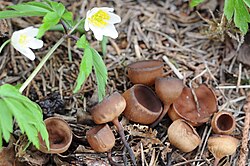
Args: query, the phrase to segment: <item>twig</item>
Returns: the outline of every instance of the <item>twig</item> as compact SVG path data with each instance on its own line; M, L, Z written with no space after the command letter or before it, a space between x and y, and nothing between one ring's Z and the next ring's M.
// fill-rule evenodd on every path
M250 85L240 85L238 86L217 86L216 89L233 89L242 88L246 88L246 89L250 88Z
M199 77L200 77L206 73L207 71L207 69L206 69L192 79L189 83L189 87L190 87L192 95L193 95L195 102L197 111L200 112L201 110L198 99L196 95L192 86L192 82Z
M242 132L243 133L242 136L242 142L240 154L239 158L238 163L239 166L245 166L246 164L246 158L248 154L249 149L248 148L248 139L250 124L250 94L249 92L246 100L247 102L244 106L244 108L245 114L246 112L244 126Z
M238 76L237 85L236 92L238 92L239 88L238 88L241 83L241 79L242 69L242 65L240 62L239 67L239 72Z
M182 80L184 77L183 76L179 71L169 60L167 56L164 56L162 57L163 59L173 71L178 78Z
M137 38L136 35L133 39L135 40L133 40L135 52L137 58L138 57L140 60L142 57L140 52L140 48L138 44Z
M145 164L145 156L142 143L140 144L141 146L141 158L142 166L145 166L144 162Z

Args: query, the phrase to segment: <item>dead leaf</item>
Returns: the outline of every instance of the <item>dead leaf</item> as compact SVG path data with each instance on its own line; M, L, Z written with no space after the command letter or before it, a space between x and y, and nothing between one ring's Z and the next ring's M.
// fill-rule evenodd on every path
M249 55L250 50L250 46L249 44L245 44L245 42L240 49L238 55L237 60L242 63L246 65L250 66L250 53Z
M15 149L14 144L16 141L13 136L11 136L9 142L9 143L7 147L3 147L0 151L0 166L11 166L15 165L17 166L22 165L16 161L15 154Z
M147 126L136 124L133 125L128 125L125 127L127 131L128 131L130 135L137 137L141 137L141 142L142 142L144 147L149 148L151 148L153 144L154 145L158 145L163 143L156 137L157 135L157 130L153 129L153 130Z

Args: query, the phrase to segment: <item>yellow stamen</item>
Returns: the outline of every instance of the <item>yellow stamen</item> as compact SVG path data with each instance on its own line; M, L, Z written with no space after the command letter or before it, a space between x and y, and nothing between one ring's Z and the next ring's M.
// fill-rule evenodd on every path
M21 46L25 46L26 45L28 41L27 40L28 36L24 34L21 34L19 40L20 41L18 41Z
M95 26L102 28L106 26L107 25L109 24L106 22L106 21L110 19L110 15L106 12L102 10L100 10L97 12L89 18L89 22Z

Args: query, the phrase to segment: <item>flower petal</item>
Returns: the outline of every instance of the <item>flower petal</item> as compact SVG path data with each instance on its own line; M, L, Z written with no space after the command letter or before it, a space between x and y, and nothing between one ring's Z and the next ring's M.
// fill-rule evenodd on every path
M102 10L108 12L113 12L114 10L114 8L105 7L101 7L97 9Z
M91 17L101 9L99 8L95 7L87 12L90 12L88 13L88 17L86 17L86 20Z
M103 27L102 33L103 35L108 36L114 39L118 37L118 32L116 30L115 26L112 24L107 25L104 29Z
M91 25L93 24L89 24L90 29L93 31L95 38L99 41L101 41L103 38L103 31L102 30L104 29Z
M117 15L113 13L109 13L110 17L110 19L106 21L109 23L112 24L120 23L121 21L121 20L120 16Z
M89 31L89 23L88 19L89 17L90 11L87 11L86 17L85 21L84 26L85 31Z
M31 26L29 27L28 27L24 29L14 32L15 33L22 34L26 34L27 36L34 37L37 35L39 30L37 29L39 28L35 28Z
M15 31L12 35L11 40L11 44L13 45L17 45L20 37L20 33L17 32L19 31Z
M28 48L21 47L18 45L14 45L16 46L13 45L15 49L17 50L22 54L31 60L34 60L35 59L35 55L32 50Z
M43 41L35 38L31 38L27 44L27 47L34 49L38 49L42 47L43 47Z

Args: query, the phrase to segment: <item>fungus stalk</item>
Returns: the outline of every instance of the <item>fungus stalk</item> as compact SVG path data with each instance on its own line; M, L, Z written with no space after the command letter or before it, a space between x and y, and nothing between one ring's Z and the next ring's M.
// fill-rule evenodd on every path
M116 126L122 141L124 144L124 145L128 151L130 156L133 163L133 165L137 165L136 162L134 154L128 143L125 138L124 129L120 122L119 123L118 117L116 118L112 121L115 126Z

